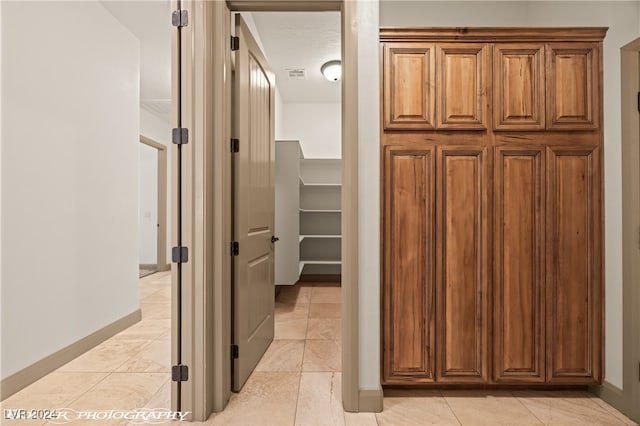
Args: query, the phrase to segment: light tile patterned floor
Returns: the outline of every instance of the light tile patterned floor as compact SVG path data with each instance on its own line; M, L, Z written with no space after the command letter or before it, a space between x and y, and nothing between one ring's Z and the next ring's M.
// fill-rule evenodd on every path
M170 305L171 277L168 271L143 277L139 281L142 321L116 335L2 402L2 414L0 425L31 425L54 424L43 421L11 421L4 419L4 409L50 409L61 408L101 410L113 409L152 408L170 408ZM75 425L90 424L98 425L128 424L129 421L80 420L69 424Z
M207 422L194 424L219 425L338 425L357 426L388 425L542 425L631 425L636 424L601 400L588 392L546 391L440 391L434 390L386 391L383 413L344 413L341 404L341 318L340 287L335 284L301 284L282 289L276 300L275 313L275 339L240 393L234 394L224 412L212 415ZM83 409L169 408L170 386L169 376L170 354L170 275L164 272L141 278L140 287L143 321L117 335L3 402L1 408L41 408L64 407ZM2 425L39 425L45 422L1 421ZM126 424L117 422L93 421L85 424L97 425Z

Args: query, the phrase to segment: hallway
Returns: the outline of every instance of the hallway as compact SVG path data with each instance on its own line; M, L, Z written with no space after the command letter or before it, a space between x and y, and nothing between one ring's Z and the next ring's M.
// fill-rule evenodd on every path
M204 425L314 425L390 426L435 424L446 425L530 425L631 425L636 424L589 392L559 391L488 391L386 390L383 413L345 413L341 405L341 288L335 284L305 283L282 289L276 298L275 313L275 339L240 393L233 394L225 411L211 416ZM1 403L1 408L50 409L65 407L80 410L123 410L143 407L168 409L170 405L170 272L152 274L139 280L143 318L141 322L120 333ZM137 423L96 420L83 423L99 425L132 425ZM53 424L42 421L2 421L8 425L30 425Z

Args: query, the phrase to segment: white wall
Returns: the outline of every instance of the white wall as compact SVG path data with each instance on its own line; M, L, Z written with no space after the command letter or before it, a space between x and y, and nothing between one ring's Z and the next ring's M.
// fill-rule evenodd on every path
M167 229L166 233L167 239L167 255L166 260L170 263L172 242L171 241L172 206L171 187L172 178L171 135L171 131L172 127L169 121L143 108L140 108L140 135L144 136L156 142L166 146L167 166L166 177L167 175L167 211L166 215L167 221Z
M621 210L620 71L619 48L638 36L640 16L640 2L596 2L584 1L550 2L540 1L522 2L392 1L386 0L379 3L380 26L607 26L611 27L604 42L605 180L605 258L606 324L606 381L618 387L622 387L622 346ZM366 242L360 240L360 308L361 312L360 333L361 388L372 389L379 380L379 362L377 356L379 345L379 278L373 286L369 276L361 275L379 269L379 261L368 259L362 255L367 248ZM359 31L359 50L367 49L371 54L363 58L364 50L359 56L360 156L369 155L366 146L378 155L379 137L364 126L379 122L379 110L372 109L367 93L379 93L379 80L370 76L378 65L373 48L377 41L371 34L366 20L361 17ZM372 186L379 182L379 158L361 159L359 163L360 199L360 223L374 223L379 211L379 200L366 194L380 191ZM370 11L372 1L359 1L358 8L369 15L366 19L375 22L375 11Z
M304 154L305 158L341 158L341 104L306 104L284 103L284 119L282 140L299 140Z
M97 2L2 2L2 9L2 196L2 245L13 249L2 253L1 377L6 377L138 309L137 266L137 214L139 105L139 42Z
M139 207L138 211L139 229L139 263L142 265L152 265L157 264L158 226L158 149L141 143L139 145L140 162L139 173Z

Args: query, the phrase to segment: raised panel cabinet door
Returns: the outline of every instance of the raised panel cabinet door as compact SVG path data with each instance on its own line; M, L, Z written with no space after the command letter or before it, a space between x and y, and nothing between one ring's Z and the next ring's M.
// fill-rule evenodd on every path
M489 181L489 165L486 147L438 147L436 169L436 288L437 382L484 383L488 381L488 328L490 319L488 313L488 277L490 253L488 248L489 222L487 185Z
M494 326L494 379L498 382L545 382L544 309L545 252L544 241L544 185L546 177L544 172L545 152L541 147L520 147L516 148L500 146L495 150L494 231L494 281L493 286Z
M547 381L554 383L589 384L601 382L602 342L602 305L603 289L602 278L601 177L599 151L598 147L549 147L548 153L547 284Z
M454 43L449 44L437 44L438 69L437 74L437 129L477 130L486 128L487 106L488 75L490 71L487 45L482 43Z
M523 44L495 44L494 49L493 97L494 103L493 108L494 130L545 130L545 95L544 72L544 44Z
M384 345L384 379L385 384L432 382L434 377L434 311L433 226L434 190L434 148L393 146L385 148L384 169L384 262L383 321Z
M434 44L424 43L384 43L384 62L383 79L384 90L383 104L384 128L391 130L422 130L434 128L434 120L435 98L434 94L435 80L435 61Z
M600 77L600 61L598 43L553 43L546 46L547 102L547 128L553 130L583 130L594 129L598 128L600 97L599 81Z

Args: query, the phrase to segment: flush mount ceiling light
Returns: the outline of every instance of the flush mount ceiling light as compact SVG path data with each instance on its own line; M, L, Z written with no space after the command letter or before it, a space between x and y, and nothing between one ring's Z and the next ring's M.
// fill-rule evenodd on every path
M326 63L322 65L321 70L322 73L327 80L334 82L340 80L341 76L341 60L333 60Z

